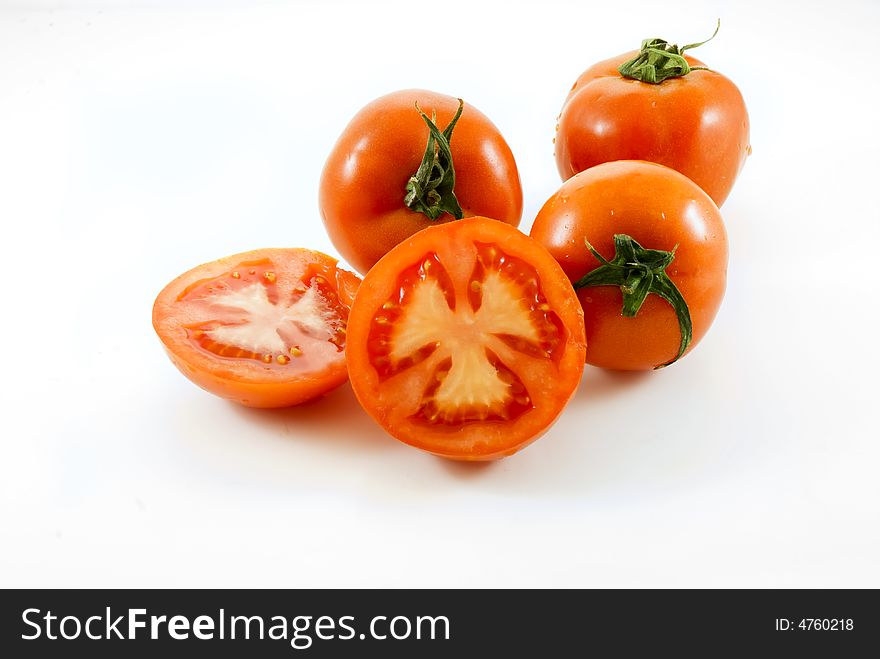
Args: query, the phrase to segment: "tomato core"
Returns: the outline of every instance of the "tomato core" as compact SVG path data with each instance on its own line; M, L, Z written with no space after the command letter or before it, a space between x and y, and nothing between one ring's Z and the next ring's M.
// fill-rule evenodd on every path
M270 260L246 263L219 276L197 282L189 287L178 297L178 302L190 303L193 321L183 325L188 339L198 349L224 359L257 361L276 369L308 370L313 360L331 350L339 353L344 349L345 311L336 293L324 277L308 271L298 279L279 285L278 276Z
M492 337L517 351L533 357L557 358L565 337L561 319L551 310L541 289L535 269L524 261L508 254L497 244L475 243L477 259L463 291L456 291L452 279L436 253L427 253L400 274L396 292L384 302L372 320L368 336L369 360L382 381L398 376L411 369L426 368L432 371L421 393L421 400L410 420L431 425L457 425L467 421L511 420L533 408L533 403L521 377L490 348Z

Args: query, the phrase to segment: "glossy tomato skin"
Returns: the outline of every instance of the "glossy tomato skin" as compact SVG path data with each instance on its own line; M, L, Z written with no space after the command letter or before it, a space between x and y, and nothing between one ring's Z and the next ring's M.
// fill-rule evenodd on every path
M320 181L319 202L323 221L334 245L345 260L363 274L395 245L422 229L455 219L446 213L434 221L406 207L403 201L408 180L417 170L425 152L429 131L415 107L416 102L429 118L436 111L436 125L443 131L458 109L458 99L426 90L405 90L388 94L370 103L357 113L338 139L325 164ZM522 216L522 191L518 172L512 152L498 130L485 115L465 101L463 112L454 129L451 144L455 174L455 192L465 216L486 215L517 227Z
M685 176L662 165L638 161L617 161L596 166L569 179L544 205L534 221L531 236L547 248L560 264L571 281L575 282L600 265L584 244L586 239L608 260L614 255L613 235L626 233L647 249L676 250L674 260L666 271L687 302L693 323L692 349L707 332L719 308L725 291L728 254L726 231L718 208L706 193ZM591 365L620 370L649 370L667 362L676 355L680 336L679 324L671 306L657 295L650 294L635 317L622 317L622 294L618 287L600 286L578 289L578 295L583 305L588 345L586 359Z
M352 387L363 408L391 435L405 443L445 458L467 461L493 460L511 455L541 436L555 421L581 381L586 346L581 306L564 272L545 249L513 227L491 219L476 217L425 229L398 245L380 260L366 276L350 313L346 351ZM454 378L455 360L466 362L470 353L482 360L484 349L499 356L488 376L504 373L513 390L529 397L525 404L500 410L499 415L438 423L429 422L420 412L420 399L433 388ZM414 366L383 373L379 365L394 350L394 342L402 340L404 320L409 309L410 283L427 272L445 283L446 299L420 309L424 314L416 327L418 338L410 346L429 345L428 356L417 357ZM505 327L514 327L525 317L554 342L545 352L517 345L518 337L506 335ZM507 293L485 298L476 308L472 297L480 287L473 282L481 279L487 291L492 276L509 277ZM499 333L487 339L473 336L470 331L484 321L477 314L493 305L497 318L488 317L489 326L496 322ZM490 252L500 266L488 266L480 279L481 261ZM375 332L390 320L392 329L385 335ZM452 360L452 365L444 375L436 366ZM486 389L479 385L471 393L479 397ZM439 347L430 352L433 340Z
M725 202L750 151L749 136L749 118L742 95L734 83L720 73L707 70L693 71L682 77L668 79L659 84L650 84L622 77L616 67L638 54L633 51L598 63L586 70L573 85L558 120L555 153L558 170L563 180L600 163L617 160L644 160L663 164L684 174L694 181L720 206ZM706 66L695 58L685 56L691 66Z
M313 250L291 248L287 249L261 249L234 255L199 266L177 277L162 290L155 300L152 314L153 326L173 364L190 380L208 392L248 407L265 408L287 407L308 401L324 394L344 383L348 379L342 346L324 347L313 356L310 349L298 358L283 356L281 365L276 357L268 364L254 358L239 358L218 355L202 348L193 339L193 334L202 319L187 298L217 281L221 287L233 286L248 279L267 280L266 273L271 273L272 285L319 277L325 282L326 296L333 297L333 306L338 310L343 327L360 281L357 275L336 267L336 259ZM287 294L286 290L279 293L281 300Z

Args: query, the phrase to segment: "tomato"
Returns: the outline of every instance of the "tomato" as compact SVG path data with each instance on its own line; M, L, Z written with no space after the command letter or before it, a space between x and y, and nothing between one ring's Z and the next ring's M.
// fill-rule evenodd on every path
M324 394L347 380L344 350L348 313L360 280L356 275L336 267L336 260L322 253L304 249L261 249L231 256L195 268L176 278L160 292L153 306L153 325L174 365L191 381L212 393L250 407L282 407L298 404Z
M671 167L691 178L720 206L726 200L749 153L749 118L742 95L734 83L717 71L692 69L704 67L703 63L661 40L646 41L642 51L633 51L597 63L582 73L569 92L558 120L555 153L558 170L563 180L600 163L627 159L652 161ZM667 67L659 75L672 75L656 84L622 76L617 68L640 56L644 58L629 66L628 74L641 78L655 76L661 62ZM649 56L658 64L652 72L646 62Z
M357 270L364 273L394 246L424 228L466 216L484 215L518 226L522 213L522 193L518 171L510 149L496 127L472 105L462 105L453 97L422 90L404 90L381 97L359 111L342 133L327 160L321 177L319 199L322 218L333 243L341 255ZM460 119L454 120L460 107Z
M669 364L699 342L709 328L724 296L728 255L727 237L720 213L708 195L684 175L659 164L634 161L619 161L599 165L572 177L546 202L535 219L530 235L551 252L575 286L585 312L588 363L610 369L633 370L650 369ZM587 243L609 264L605 265L591 250Z
M350 312L347 353L351 383L359 402L380 425L397 439L440 456L462 460L487 460L510 455L538 437L553 423L577 387L584 367L585 345L582 309L567 277L547 251L512 226L493 220L478 217L428 228L393 248L366 276Z

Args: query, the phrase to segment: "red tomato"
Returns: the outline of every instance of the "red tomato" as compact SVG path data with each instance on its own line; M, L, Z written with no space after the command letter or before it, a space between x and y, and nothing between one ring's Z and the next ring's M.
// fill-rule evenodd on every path
M585 312L588 363L606 368L626 370L652 369L670 363L699 342L709 328L724 296L728 253L726 233L720 213L708 195L684 175L666 167L648 162L619 161L598 165L569 179L545 204L535 219L530 235L552 253L576 287ZM675 312L676 295L669 286L671 281L688 313L687 322ZM578 282L588 275L608 283L578 288ZM587 242L612 265L593 275L604 264L588 249ZM626 317L624 301L634 302L634 316ZM637 299L646 286L653 287L640 304ZM614 255L628 250L632 251L615 264Z
M328 392L348 379L344 357L345 335L349 309L360 281L355 274L336 268L336 260L322 253L304 249L261 249L224 258L192 269L169 283L158 296L153 307L153 324L172 361L184 375L207 391L250 407L281 407L294 405Z
M652 161L671 167L691 178L720 206L726 200L749 152L749 119L742 95L734 83L720 73L709 70L693 70L678 77L670 77L655 84L625 77L617 69L641 53L633 51L600 62L587 69L576 81L567 97L558 120L555 152L558 169L563 180L603 162L628 159ZM702 62L689 56L669 52L670 46L661 40L654 40L654 52L664 52L665 62L679 73L687 67L705 67ZM635 63L633 75L645 77L646 68Z
M522 212L522 192L517 168L511 151L496 127L472 105L464 105L444 148L442 134L429 144L433 137L426 120L436 114L434 124L442 131L454 118L460 102L452 97L422 90L405 90L384 96L370 103L356 115L342 133L327 160L320 181L320 208L324 223L335 247L350 264L363 274L393 247L421 229L462 217L484 215L518 226ZM427 151L431 161L416 185L410 183L425 159ZM413 197L408 206L404 198L411 193Z
M583 372L585 349L582 309L566 276L546 250L510 225L484 218L473 218L426 229L392 249L366 276L350 313L347 352L352 389L367 412L396 439L438 455L459 460L486 460L510 455L538 437L553 423L577 387Z

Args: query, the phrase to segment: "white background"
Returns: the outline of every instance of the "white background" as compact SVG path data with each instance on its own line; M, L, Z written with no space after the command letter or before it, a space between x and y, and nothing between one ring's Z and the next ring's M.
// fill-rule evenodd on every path
M408 2L383 3L152 2L3 2L0 11L0 203L2 283L0 338L0 586L880 586L880 437L875 422L878 403L878 95L876 40L880 6L877 2L736 2L556 3ZM251 411L219 400L191 385L168 363L150 325L151 302L168 280L199 263L260 246L306 246L334 253L319 218L316 189L323 160L348 119L368 100L398 88L423 87L462 97L493 118L517 156L525 194L524 230L558 184L551 141L558 109L573 80L592 62L629 50L651 35L688 43L708 36L721 16L721 34L696 54L739 84L750 110L754 151L724 209L731 250L728 293L712 331L693 354L665 372L623 376L590 368L564 416L544 438L515 457L488 466L454 465L390 439L361 411L347 385L320 402L284 411Z

